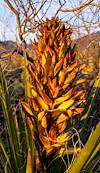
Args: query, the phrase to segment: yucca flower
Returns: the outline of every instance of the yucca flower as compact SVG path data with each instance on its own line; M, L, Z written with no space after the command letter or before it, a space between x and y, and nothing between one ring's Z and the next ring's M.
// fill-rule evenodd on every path
M46 19L46 22L42 23L39 29L40 33L37 37L37 41L32 42L32 46L34 50L34 56L33 65L32 63L28 65L28 69L30 76L30 89L32 97L27 99L29 101L25 102L23 101L21 102L27 113L26 117L27 123L33 135L35 142L38 140L39 145L41 146L42 150L46 157L50 156L50 154L54 152L64 145L68 141L72 133L70 129L68 132L68 127L67 125L71 118L83 112L84 108L83 109L83 104L85 101L85 91L83 85L85 81L84 79L80 78L80 74L81 68L75 59L75 53L74 48L76 47L71 47L71 39L72 29L70 28L66 29L64 23L58 20L58 19L54 17L50 20Z

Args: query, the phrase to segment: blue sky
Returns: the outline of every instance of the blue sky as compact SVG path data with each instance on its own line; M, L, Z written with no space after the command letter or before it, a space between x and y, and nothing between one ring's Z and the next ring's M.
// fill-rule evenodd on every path
M9 9L3 0L0 0L0 40L2 41L6 39L7 40L13 40L15 41L17 37L16 20L16 18L15 17ZM50 18L55 12L58 7L56 2L55 4L54 1L54 0L53 1L52 5L47 14L48 17ZM69 7L69 9L72 4L74 7L79 5L79 0L68 0L65 2L70 2L68 3L67 3L67 7ZM65 13L67 14L61 13L60 16L62 18L64 17L63 21L64 20L68 20L74 15L71 13ZM84 18L89 21L91 19L92 15L91 13L86 13L88 12L84 10L85 12ZM77 20L74 17L71 21L71 23L75 23L73 24L77 25L79 24L82 25L81 21ZM94 28L93 31L99 30L98 29L98 28ZM95 15L94 21L95 21L97 16ZM80 31L84 33L85 33L85 30ZM86 0L82 0L82 2L86 2ZM93 0L96 2L98 2L98 0ZM48 5L49 4L46 4L46 8ZM40 16L42 15L40 14L39 14ZM44 10L45 12L45 7Z
M7 6L4 2L3 0L0 0L0 40L4 40L5 38L3 37L6 37L7 40L11 40L9 39L13 40L14 39L15 41L16 37L16 21L15 17L11 12Z

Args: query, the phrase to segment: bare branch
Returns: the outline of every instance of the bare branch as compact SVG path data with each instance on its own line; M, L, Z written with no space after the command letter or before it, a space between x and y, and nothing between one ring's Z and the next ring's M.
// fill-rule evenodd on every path
M82 4L78 7L70 9L65 9L61 8L60 11L65 12L72 12L77 11L86 7L90 5L93 1L94 0L87 0L86 2Z
M18 15L18 11L13 7L9 0L4 0L5 2L11 10L14 14L15 12L15 15Z
M92 3L90 5L100 8L100 4Z

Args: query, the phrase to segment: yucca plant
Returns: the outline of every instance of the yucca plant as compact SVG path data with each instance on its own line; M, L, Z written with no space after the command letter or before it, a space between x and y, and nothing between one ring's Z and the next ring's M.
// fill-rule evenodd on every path
M4 71L0 64L0 105L2 105L3 114L4 118L4 130L2 128L2 131L4 131L3 137L3 140L1 136L2 132L0 135L0 172L5 173L24 173L24 172L28 173L27 169L29 169L28 159L29 161L30 159L30 153L29 151L30 147L30 143L29 138L31 138L27 131L26 127L25 118L24 114L20 112L20 116L16 114L13 108L11 100L11 96L9 93L9 88L6 81ZM32 155L34 155L32 152L32 148L31 151ZM31 167L32 169L32 165L31 163ZM32 144L32 139L31 142Z
M71 129L71 126L75 125L77 115L81 114L84 110L83 105L85 101L85 91L83 83L86 81L80 77L80 72L83 67L79 66L75 58L75 46L71 48L71 37L72 29L70 28L66 29L64 23L58 20L58 19L54 17L50 20L46 19L46 22L42 23L39 30L40 34L36 37L38 41L31 42L34 50L34 54L33 65L32 63L27 66L30 76L30 87L31 97L27 97L27 102L21 101L21 103L26 112L26 120L28 127L29 131L34 139L36 150L35 160L36 170L41 172L45 170L46 162L54 153L58 151L63 147L64 147L67 142L71 137L73 133Z
M47 20L41 25L40 29L40 33L37 37L37 41L32 42L33 48L35 53L34 56L33 63L29 64L27 67L30 77L30 82L28 90L31 94L31 96L24 99L27 101L20 101L21 105L19 104L21 111L17 116L13 109L9 92L7 84L3 70L0 65L0 100L2 104L3 111L4 117L4 124L6 136L7 140L5 145L0 137L0 165L2 165L2 173L39 173L37 172L43 173L47 172L48 173L61 173L66 172L70 173L89 172L91 166L91 173L95 170L96 165L98 165L100 159L98 155L100 148L100 137L99 133L100 129L100 125L99 122L94 132L90 136L88 140L85 138L86 143L82 150L80 146L81 142L79 136L80 133L82 138L84 138L84 126L87 121L98 88L100 84L100 77L98 76L95 82L88 101L84 113L82 117L79 116L84 111L85 93L84 84L85 80L81 78L81 72L82 66L78 65L75 59L75 47L71 47L71 40L70 38L72 31L70 28L66 29L64 24L56 18L52 18L51 20ZM21 109L23 106L25 113ZM5 146L9 146L6 148Z

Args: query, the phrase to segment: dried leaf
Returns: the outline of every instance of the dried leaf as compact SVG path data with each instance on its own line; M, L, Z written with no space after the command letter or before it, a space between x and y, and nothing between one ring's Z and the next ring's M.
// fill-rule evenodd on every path
M64 95L66 96L59 97L56 99L55 100L53 104L53 106L57 105L65 101L71 97L71 96L70 92L69 94Z
M58 96L59 92L59 87L56 87L54 91L53 98L56 98Z
M47 121L46 116L43 116L42 119L41 123L42 127L44 127L46 130L47 126Z
M58 136L56 140L58 143L63 143L67 141L68 141L69 138L71 133L69 132L67 132L63 134Z
M64 131L67 125L67 122L65 121L57 125L58 127L58 132L60 133Z
M61 70L59 73L59 85L62 85L64 81L65 77L65 73L64 70Z
M42 56L42 66L44 69L46 62L46 58L44 53Z
M77 73L79 70L80 69L76 68L69 74L68 75L65 80L64 84L68 84L69 83L76 77Z
M33 113L29 105L25 102L21 101L21 103L24 108L29 115L33 116Z
M58 118L56 122L57 126L59 123L63 123L62 122L67 120L68 118L63 112Z
M33 130L33 126L32 122L29 117L26 117L26 122L31 131Z
M76 85L83 83L87 82L86 81L86 79L80 79L76 81L75 84Z
M32 88L31 91L33 97L37 97L38 94L37 93L35 90L35 89Z
M73 102L74 104L74 99L70 99L60 104L57 108L57 110L62 110L63 111L67 109L71 106L72 106Z
M45 149L50 149L51 147L50 141L48 137L44 136L41 134L40 133L39 137Z
M49 109L49 107L43 99L39 96L37 96L37 101L43 110L48 111Z
M73 70L77 65L77 61L74 62L74 63L68 66L65 72L65 74Z
M62 58L57 62L59 63L56 63L54 70L54 76L56 76L56 75L61 69L61 67L63 63L63 58Z
M31 99L31 104L35 112L36 110L38 113L39 109L39 108L35 100L33 99Z
M57 139L56 138L56 131L54 127L52 126L50 130L49 131L49 137L53 140Z
M38 121L41 121L43 117L45 114L45 112L43 111L41 112L37 115Z

